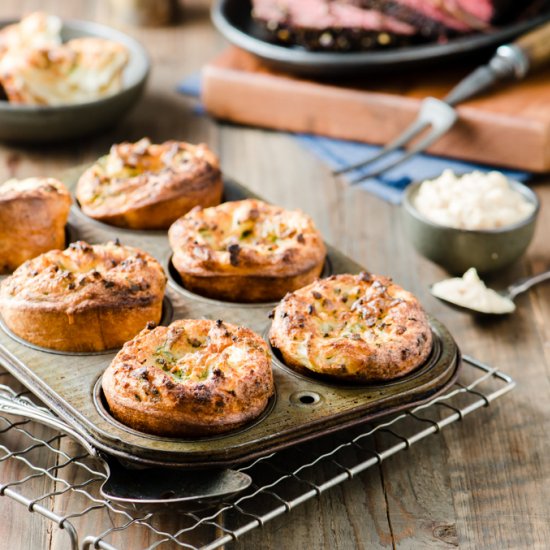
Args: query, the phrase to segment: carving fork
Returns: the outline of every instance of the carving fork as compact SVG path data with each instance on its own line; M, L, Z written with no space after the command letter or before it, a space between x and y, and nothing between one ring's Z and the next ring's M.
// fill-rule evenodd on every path
M550 61L550 22L549 22L522 36L512 43L500 46L488 64L479 67L466 77L447 94L442 100L430 97L423 100L416 120L399 136L387 145L376 155L366 160L334 171L335 176L372 165L405 146L430 127L428 134L407 150L397 159L369 172L361 174L349 182L354 185L366 179L379 176L426 149L453 126L458 117L454 106L471 98L488 89L501 80L508 79L522 80L531 70L540 68Z

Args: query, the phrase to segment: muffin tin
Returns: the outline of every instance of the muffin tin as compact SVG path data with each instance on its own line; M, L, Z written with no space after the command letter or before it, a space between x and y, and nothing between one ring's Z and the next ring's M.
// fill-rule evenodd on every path
M264 413L252 423L228 434L196 439L185 439L161 437L139 432L120 423L111 416L101 391L101 375L118 351L95 353L68 353L38 348L12 335L3 324L0 333L0 360L5 367L62 418L74 428L94 447L133 465L205 468L230 465L270 453L276 450L388 414L424 401L449 387L456 378L460 364L460 353L451 335L437 319L429 318L434 340L432 352L426 363L407 376L391 382L358 386L343 385L299 374L284 365L273 349L272 360L276 392ZM161 261L169 277L164 304L163 325L177 318L223 319L228 322L247 326L267 338L270 322L268 316L275 304L243 304L218 301L193 294L181 286L177 273L170 264L171 253L166 232L120 229L89 219L74 205L71 211L68 234L72 240L79 239L97 243L119 238L123 244L142 248ZM328 256L323 275L362 271L362 267L327 244ZM233 180L225 179L225 200L237 200L256 196ZM82 169L76 169L64 180L72 189Z

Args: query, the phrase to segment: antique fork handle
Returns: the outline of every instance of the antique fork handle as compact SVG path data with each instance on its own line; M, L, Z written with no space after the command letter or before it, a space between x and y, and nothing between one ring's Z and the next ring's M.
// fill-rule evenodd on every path
M550 21L541 26L523 35L512 43L500 46L488 64L478 68L468 75L451 90L443 100L450 105L454 106L472 98L490 87L500 80L514 78L518 80L522 79L531 71L550 63Z
M34 405L23 399L11 395L4 391L0 390L0 412L7 414L20 416L25 418L30 419L60 431L71 437L81 444L90 455L94 457L98 457L98 451L76 430L58 417L48 412L44 409Z

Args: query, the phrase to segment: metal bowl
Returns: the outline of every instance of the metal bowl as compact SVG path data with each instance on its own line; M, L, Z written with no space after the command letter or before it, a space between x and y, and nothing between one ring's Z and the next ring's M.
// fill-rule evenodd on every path
M117 93L99 100L80 104L57 106L43 106L14 104L0 99L0 140L21 143L34 143L66 140L88 135L111 126L118 120L135 104L142 94L150 69L149 57L143 46L133 38L117 30L95 23L83 21L64 21L61 33L63 41L88 36L105 38L121 43L129 49L129 61L123 75L123 89ZM16 20L2 20L0 24L0 28L18 21Z
M524 184L511 180L512 187L519 192L530 202L535 205L535 209L529 217L518 223L501 228L489 230L469 230L439 225L425 218L415 207L415 198L422 183L412 183L406 190L401 208L404 228L412 243L421 254L443 267L452 274L461 275L471 267L475 267L479 273L484 274L497 271L511 264L521 257L532 240L540 204L536 194Z

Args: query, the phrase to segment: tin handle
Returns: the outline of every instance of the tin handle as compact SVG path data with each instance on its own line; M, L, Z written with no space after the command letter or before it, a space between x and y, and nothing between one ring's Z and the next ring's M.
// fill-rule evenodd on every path
M86 438L71 426L44 408L34 404L29 400L19 397L14 396L0 388L0 412L7 414L20 416L43 424L60 431L71 437L81 444L90 455L94 457L98 457L97 451L86 439Z

